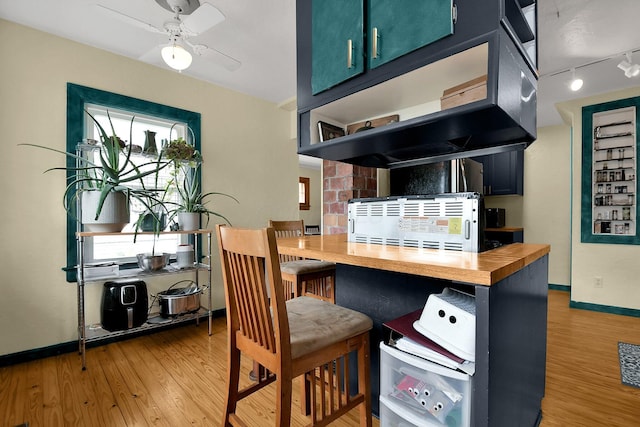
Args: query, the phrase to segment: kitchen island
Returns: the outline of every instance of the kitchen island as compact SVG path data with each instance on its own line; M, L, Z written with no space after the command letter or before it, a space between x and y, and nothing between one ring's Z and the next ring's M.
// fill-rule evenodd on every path
M424 307L429 295L450 286L476 296L476 371L472 381L471 426L484 426L526 427L538 425L541 419L541 401L544 395L546 352L548 266L549 245L516 243L481 253L460 252L378 245L348 242L346 234L278 239L279 253L336 262L336 303L365 313L373 319L374 325L371 335L372 406L374 414L379 414L379 342L383 340L383 323Z

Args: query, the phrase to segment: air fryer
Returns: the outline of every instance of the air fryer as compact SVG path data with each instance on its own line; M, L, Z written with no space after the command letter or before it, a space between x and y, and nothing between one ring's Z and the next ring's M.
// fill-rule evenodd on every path
M140 326L147 321L148 299L146 284L144 281L137 280L125 282L105 282L104 286L101 307L101 322L104 329L111 331L125 330Z

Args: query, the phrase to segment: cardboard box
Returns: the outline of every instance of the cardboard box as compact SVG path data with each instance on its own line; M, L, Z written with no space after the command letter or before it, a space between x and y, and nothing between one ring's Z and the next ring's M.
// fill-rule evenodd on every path
M487 75L484 75L469 81L445 90L441 99L441 110L443 110L470 103L487 97Z

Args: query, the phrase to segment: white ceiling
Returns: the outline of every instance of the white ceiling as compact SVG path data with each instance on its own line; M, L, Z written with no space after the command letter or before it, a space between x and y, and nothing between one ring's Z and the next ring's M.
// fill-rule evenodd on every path
M640 77L629 79L616 66L623 58L623 52L640 49L640 32L636 29L640 14L640 0L538 0L539 69L540 73L538 97L538 126L560 124L560 118L554 107L555 103L640 85ZM183 74L277 103L292 99L296 92L295 59L295 0L242 1L234 0L199 0L213 4L226 16L225 21L189 40L216 49L240 61L242 65L237 71L229 71L202 57L195 57L192 65ZM145 61L166 68L159 55L145 55L158 46L169 42L166 36L150 32L115 18L95 6L99 4L160 28L173 15L151 0L0 0L0 18L11 21L125 56ZM568 91L567 84L572 73L564 71L577 66L576 74L585 80L584 89L575 93ZM633 62L640 62L640 51L632 55Z

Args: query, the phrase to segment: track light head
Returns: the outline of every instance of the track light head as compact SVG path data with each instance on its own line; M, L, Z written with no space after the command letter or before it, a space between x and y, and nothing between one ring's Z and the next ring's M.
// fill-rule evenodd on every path
M632 63L631 57L631 53L627 52L625 55L625 60L623 60L616 66L622 70L627 78L631 78L640 75L640 65Z
M572 75L572 79L569 86L572 91L577 91L581 89L583 85L583 80L580 78L576 78L575 72L575 68L573 68L572 70L571 68Z

